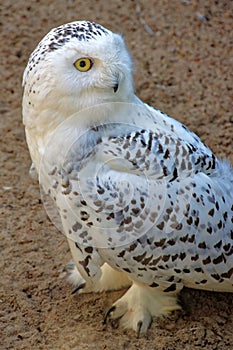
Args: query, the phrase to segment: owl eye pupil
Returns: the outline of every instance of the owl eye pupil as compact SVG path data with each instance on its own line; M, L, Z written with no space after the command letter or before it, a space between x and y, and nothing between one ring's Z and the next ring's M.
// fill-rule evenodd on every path
M86 62L83 60L84 61L80 61L80 67L82 67L82 68L86 66Z

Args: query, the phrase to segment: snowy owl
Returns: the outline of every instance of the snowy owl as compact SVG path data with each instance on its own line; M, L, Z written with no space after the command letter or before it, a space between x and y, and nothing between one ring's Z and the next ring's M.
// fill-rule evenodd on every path
M77 21L54 28L45 36L31 55L23 76L23 121L25 125L27 141L33 164L33 172L38 174L40 185L46 198L45 202L55 208L55 217L48 208L50 216L59 218L63 233L67 236L74 263L70 265L69 279L79 293L113 290L128 287L127 292L106 311L104 321L117 319L123 327L132 329L139 333L147 331L153 317L164 315L180 308L177 299L178 292L185 286L192 288L216 291L233 292L233 170L228 162L217 159L210 149L204 145L198 137L183 125L160 111L145 104L134 93L131 59L122 37L95 23L87 21Z

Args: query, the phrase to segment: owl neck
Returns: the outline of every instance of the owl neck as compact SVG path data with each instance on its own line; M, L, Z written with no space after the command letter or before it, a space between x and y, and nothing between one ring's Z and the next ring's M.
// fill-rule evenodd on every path
M23 112L23 119L25 126L27 142L28 144L32 160L37 170L38 171L41 158L43 157L46 147L57 127L63 123L65 127L79 128L83 130L105 123L117 122L121 121L128 122L133 122L127 119L127 113L124 112L124 103L131 104L138 104L142 103L133 93L132 96L126 96L120 99L118 98L109 101L108 99L104 100L100 98L85 99L85 98L75 100L72 96L63 100L60 98L59 100L55 99L56 104L52 105L48 103L48 100L42 101L34 101L34 104L30 106L26 103L23 103L24 107ZM69 119L75 120L75 124L69 125ZM86 101L86 103L82 103L79 101ZM25 97L25 102L26 102L27 97Z

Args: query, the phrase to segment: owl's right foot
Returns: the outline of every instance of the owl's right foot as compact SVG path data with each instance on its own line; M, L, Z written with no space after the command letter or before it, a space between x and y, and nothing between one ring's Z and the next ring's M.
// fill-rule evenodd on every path
M138 335L146 332L150 325L154 316L165 316L169 315L172 311L182 309L177 303L177 294L168 294L145 285L133 283L133 284L126 293L111 306L106 313L104 319L104 323L106 323L108 319L111 320L115 320L119 321L120 326L124 328L128 328L132 329L137 332Z

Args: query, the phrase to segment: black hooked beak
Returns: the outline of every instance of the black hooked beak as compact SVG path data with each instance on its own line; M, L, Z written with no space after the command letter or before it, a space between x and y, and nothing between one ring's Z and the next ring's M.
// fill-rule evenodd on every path
M115 94L117 92L119 85L118 81L114 86L113 89Z
M113 87L114 93L116 93L118 89L119 85L119 74L116 74L115 77L115 81Z

